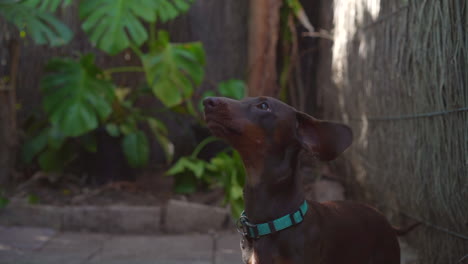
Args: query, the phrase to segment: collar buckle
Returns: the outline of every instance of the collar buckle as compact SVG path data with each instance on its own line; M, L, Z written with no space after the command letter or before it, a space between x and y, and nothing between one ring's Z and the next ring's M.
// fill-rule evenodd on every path
M250 236L249 232L249 228L251 228L254 230L258 226L249 222L247 216L246 216L243 211L239 219L237 220L236 225L237 230L243 237L247 237Z

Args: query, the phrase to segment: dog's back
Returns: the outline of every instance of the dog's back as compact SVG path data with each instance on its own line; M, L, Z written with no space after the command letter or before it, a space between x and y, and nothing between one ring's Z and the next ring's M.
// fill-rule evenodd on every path
M399 257L400 251L396 232L381 213L369 206L360 203L349 201L334 201L321 203L311 202L311 213L308 217L313 218L313 222L319 226L319 245L321 253L321 263L333 264L338 263L356 264L369 263L391 264L400 263ZM311 238L312 241L317 241L317 238ZM315 257L309 256L311 260Z

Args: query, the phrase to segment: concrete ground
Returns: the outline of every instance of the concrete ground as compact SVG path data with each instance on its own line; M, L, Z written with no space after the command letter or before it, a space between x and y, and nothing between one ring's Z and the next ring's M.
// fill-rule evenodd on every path
M241 255L239 247L239 235L235 233L218 233L210 235L193 234L187 235L119 235L88 233L59 232L52 229L23 227L0 227L0 264L114 264L151 264L159 263L164 264L180 264L184 263L205 264L228 264L241 263Z
M181 264L185 263L202 264L242 264L239 246L240 236L236 233L226 233L175 235L120 235L89 233L61 232L46 228L16 227L0 227L0 264L131 264ZM412 264L417 263L417 254L406 244L401 242L402 254L402 264Z

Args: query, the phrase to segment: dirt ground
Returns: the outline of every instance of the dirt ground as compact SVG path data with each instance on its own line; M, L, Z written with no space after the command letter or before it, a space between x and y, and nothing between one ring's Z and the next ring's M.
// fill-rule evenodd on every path
M61 175L49 174L38 172L29 179L15 186L9 191L11 199L20 200L24 200L33 204L64 205L113 205L117 204L132 205L159 206L164 204L167 200L172 199L185 200L210 205L222 205L223 196L223 192L221 188L216 188L201 190L191 194L178 194L173 192L173 177L165 176L162 174L143 174L137 177L135 181L120 181L108 183L100 186L83 183L83 179L73 175Z
M135 177L135 181L116 181L101 185L93 184L91 180L85 176L79 176L71 174L62 174L37 172L27 179L23 178L6 193L11 200L25 201L31 204L62 205L127 205L150 206L162 206L170 199L182 200L214 206L223 206L224 193L221 187L199 188L195 193L187 194L173 193L174 177L164 175L163 171L159 172L144 172ZM341 185L342 181L329 167L321 165L316 167L305 167L300 169L304 180L304 188L307 199L313 200L344 199L344 189ZM328 179L327 184L319 184L318 179Z

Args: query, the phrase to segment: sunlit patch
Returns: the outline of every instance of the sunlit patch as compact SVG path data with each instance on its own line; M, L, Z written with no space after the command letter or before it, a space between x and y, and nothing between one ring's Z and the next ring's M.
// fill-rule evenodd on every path
M41 241L46 241L50 239L50 237L44 236L38 236L37 235L36 240Z
M250 256L248 264L257 264L258 262L258 258L255 252L252 252L251 257Z
M2 251L11 250L12 248L6 245L2 244L0 244L0 251Z

